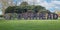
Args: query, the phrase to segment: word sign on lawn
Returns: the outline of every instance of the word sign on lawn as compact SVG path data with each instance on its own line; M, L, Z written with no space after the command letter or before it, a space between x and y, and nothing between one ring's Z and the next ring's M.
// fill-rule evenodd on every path
M43 19L41 20L50 19L58 19L58 15L56 14L51 14L50 12L50 14L38 13L40 14L36 13L22 13L20 14L16 14L18 15L13 14L15 15L12 14L8 15L10 14L5 14L5 19L15 19L15 18L19 19L23 19L28 20L28 19L32 20L36 19L36 20L40 19L38 20Z

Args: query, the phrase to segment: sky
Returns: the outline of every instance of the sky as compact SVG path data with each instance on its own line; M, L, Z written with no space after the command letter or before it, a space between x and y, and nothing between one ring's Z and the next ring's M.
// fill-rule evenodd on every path
M46 9L52 11L50 12L54 12L56 10L60 10L60 0L17 0L13 0L14 3L16 3L16 1L18 2L17 5L21 4L22 1L25 1L32 5L34 3L36 5L40 5L46 8ZM0 15L2 11L0 9Z
M60 10L60 0L36 0L31 1L33 0L29 0L28 1L30 4L34 3L32 2L34 1L35 5L40 5L44 7L52 12L54 12L56 10ZM26 1L28 0L25 0Z

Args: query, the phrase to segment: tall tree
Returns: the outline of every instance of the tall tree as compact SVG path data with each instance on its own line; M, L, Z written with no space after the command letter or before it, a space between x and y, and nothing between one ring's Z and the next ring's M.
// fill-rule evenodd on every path
M28 6L28 3L24 1L24 3L23 1L20 5L21 7L25 7Z
M46 10L45 7L43 7L39 5L38 5L34 7L34 11L37 12L41 11Z
M5 10L8 6L13 6L13 0L0 0L2 5L2 11L4 16Z
M24 1L20 4L20 8L24 11L22 12L27 12L29 4L26 2Z

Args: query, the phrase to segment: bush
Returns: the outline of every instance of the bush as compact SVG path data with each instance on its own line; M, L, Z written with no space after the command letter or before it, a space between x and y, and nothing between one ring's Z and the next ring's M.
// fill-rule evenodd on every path
M0 17L3 17L3 15L0 15Z

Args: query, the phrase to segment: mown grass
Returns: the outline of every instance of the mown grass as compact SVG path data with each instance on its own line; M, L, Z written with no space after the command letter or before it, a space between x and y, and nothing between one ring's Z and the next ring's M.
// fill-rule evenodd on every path
M0 30L60 30L60 20L0 20Z

